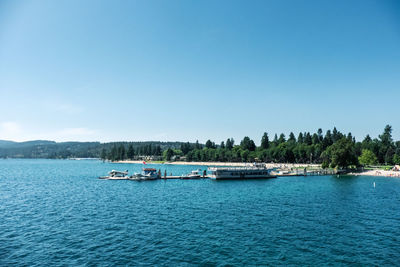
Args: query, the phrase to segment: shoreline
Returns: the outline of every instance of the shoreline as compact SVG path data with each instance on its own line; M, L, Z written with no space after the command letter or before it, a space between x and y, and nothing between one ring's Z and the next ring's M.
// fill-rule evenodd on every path
M368 170L370 171L366 171L358 173L349 173L349 175L360 176L365 176L382 177L389 177L400 178L400 173L399 171L395 171L387 170L389 171L381 170Z
M254 163L244 162L187 162L181 161L167 162L157 162L159 161L153 162L149 161L145 163L148 164L152 164L175 165L187 165L210 166L223 166L242 167L251 165ZM312 164L278 163L260 163L263 164L268 168L321 168L321 164ZM122 160L124 161L120 161L110 162L113 163L143 164L143 161L137 160Z
M251 165L253 163L235 162L185 162L181 161L167 162L153 162L149 161L145 164L154 164L171 165L194 166L219 166L238 167L242 167ZM310 170L315 169L321 169L321 164L310 164L288 163L262 163L268 168L294 169L306 168ZM385 177L389 177L400 178L400 172L396 171L374 170L368 170L370 171L358 172L351 172L347 175L362 176ZM125 160L121 161L110 162L112 163L135 164L142 164L143 166L143 161L137 160Z

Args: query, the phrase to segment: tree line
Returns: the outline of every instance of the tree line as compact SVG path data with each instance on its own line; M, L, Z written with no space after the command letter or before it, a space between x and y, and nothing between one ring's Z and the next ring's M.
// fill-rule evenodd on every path
M119 160L138 155L161 155L162 152L169 148L178 150L183 142L164 142L156 141L134 142L110 142L106 143L94 142L58 142L41 140L22 142L17 142L0 140L0 158L46 158L55 159L78 158L99 158L101 157L113 160ZM133 148L128 152L130 146Z
M58 143L50 141L31 141L18 143L9 141L0 141L0 157L5 158L68 158L77 157L100 158L115 161L129 159L141 159L146 156L158 160L170 160L200 161L207 162L211 161L226 162L266 162L289 163L313 163L320 164L324 167L344 167L365 165L385 164L389 165L400 164L400 141L394 141L392 135L392 127L388 124L379 136L373 139L368 135L361 141L356 141L351 133L344 134L334 128L323 133L322 129L318 129L315 133L305 132L300 133L296 136L292 132L287 136L283 134L274 134L272 139L266 131L260 139L260 143L258 147L253 140L246 136L237 144L232 137L218 144L208 139L203 145L197 141L193 143L185 142L161 142L157 141L141 142L113 142L109 143L89 142L68 142Z
M368 134L362 142L357 142L351 133L346 134L342 133L335 128L328 130L324 135L322 129L319 129L314 133L307 132L299 133L297 138L292 131L287 137L283 133L279 135L275 134L271 141L268 133L264 133L260 141L260 146L256 146L254 141L246 136L236 145L234 138L229 138L225 141L217 145L213 141L209 140L203 145L197 142L193 144L189 143L182 143L180 149L167 149L163 154L165 160L178 159L189 161L200 161L239 162L266 162L289 163L309 163L322 164L323 167L342 168L353 166L383 164L400 164L400 141L394 142L392 136L392 127L388 124L384 129L383 133L378 138L372 139Z
M101 151L100 158L104 160L118 161L123 160L130 159L132 160L142 156L162 156L162 150L160 145L155 145L149 144L141 146L134 148L133 144L128 144L128 146L126 149L126 144L121 143L118 145L114 144L108 152L104 146Z

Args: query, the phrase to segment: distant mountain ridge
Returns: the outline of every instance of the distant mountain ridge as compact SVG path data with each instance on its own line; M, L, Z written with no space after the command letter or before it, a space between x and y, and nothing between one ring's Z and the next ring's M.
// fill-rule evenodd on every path
M21 147L32 146L39 145L43 145L56 144L56 142L55 141L41 140L35 140L29 141L19 142L4 140L0 140L0 148L4 148Z
M169 148L174 149L179 149L184 142L163 142L159 141L113 142L104 143L96 142L76 142L72 141L66 142L58 142L46 140L38 140L19 142L4 140L0 140L0 158L71 158L75 157L80 158L99 158L102 150L110 151L114 147L124 146L126 150L131 145L136 150L144 147L149 148L159 147L161 151Z

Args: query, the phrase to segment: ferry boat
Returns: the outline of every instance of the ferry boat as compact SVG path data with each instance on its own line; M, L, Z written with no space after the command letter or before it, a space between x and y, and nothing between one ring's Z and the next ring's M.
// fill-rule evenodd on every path
M140 174L138 173L131 176L130 179L135 180L152 180L159 179L160 177L159 173L157 173L157 170L153 168L143 168L141 173Z
M210 173L208 177L212 179L220 180L225 179L257 179L274 178L278 177L270 172L274 169L269 169L262 165L258 165L254 164L254 165L242 167L211 167L207 169Z

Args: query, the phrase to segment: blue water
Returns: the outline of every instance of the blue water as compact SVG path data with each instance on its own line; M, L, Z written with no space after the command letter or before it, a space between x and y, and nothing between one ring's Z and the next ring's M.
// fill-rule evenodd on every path
M87 265L113 266L118 265L181 266L204 265L211 266L274 265L398 265L400 261L400 179L392 178L319 176L315 177L295 177L264 180L240 181L187 180L164 180L140 182L100 180L96 178L112 169L128 169L131 173L140 171L141 165L103 163L98 161L36 160L9 160L0 160L0 266L23 265L28 266ZM178 176L198 167L195 166L175 166L155 165Z

